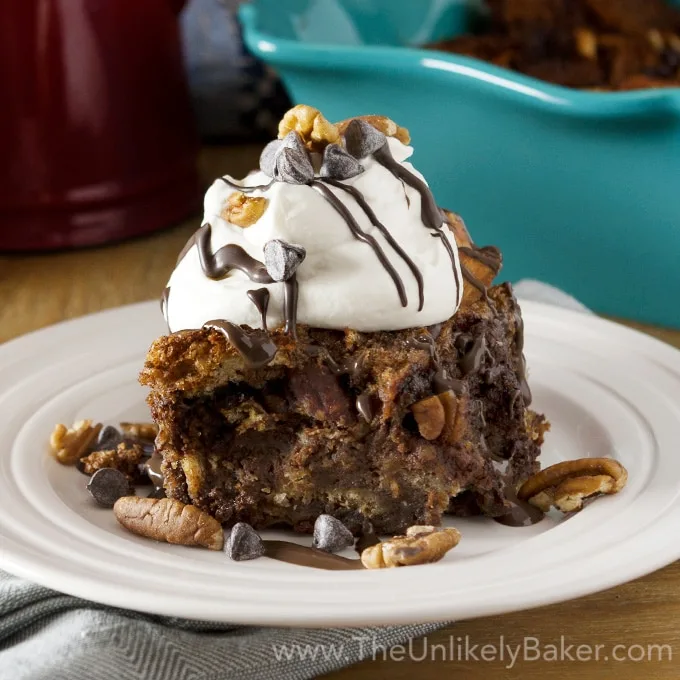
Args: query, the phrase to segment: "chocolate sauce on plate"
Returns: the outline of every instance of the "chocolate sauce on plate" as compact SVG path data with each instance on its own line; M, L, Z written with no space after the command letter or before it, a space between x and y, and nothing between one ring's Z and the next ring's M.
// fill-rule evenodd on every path
M264 540L265 556L270 558L297 565L328 570L349 570L364 569L360 560L347 558L313 548L286 541L274 540Z

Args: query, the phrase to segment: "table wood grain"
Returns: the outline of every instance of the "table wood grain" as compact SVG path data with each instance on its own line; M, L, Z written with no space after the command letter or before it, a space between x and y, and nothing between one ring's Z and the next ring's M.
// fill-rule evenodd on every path
M510 669L508 659L501 661L441 659L442 649L434 650L436 660L415 661L383 659L383 655L329 675L329 680L376 680L382 677L436 679L452 677L491 680L549 680L576 677L592 680L617 676L617 680L676 680L680 674L680 562L648 576L604 592L565 603L532 610L453 624L412 645L417 658L427 649L432 654L432 645L450 646L450 638L467 638L479 650L484 644L498 645L501 635L508 645L522 645L525 638L539 638L542 644L573 645L572 656L579 644L600 645L600 660L519 661ZM154 235L104 247L47 254L0 255L0 341L6 341L33 330L66 319L112 307L158 297L172 269L178 251L200 223L198 216ZM241 177L257 162L257 147L207 148L200 158L202 177L209 178L227 172ZM630 322L625 323L680 348L680 331L657 328ZM634 659L644 653L645 660L613 661L612 653L625 656L628 647ZM667 650L655 646L669 645L672 657L669 661ZM652 646L651 660L646 660L648 644ZM663 660L655 658L660 650Z

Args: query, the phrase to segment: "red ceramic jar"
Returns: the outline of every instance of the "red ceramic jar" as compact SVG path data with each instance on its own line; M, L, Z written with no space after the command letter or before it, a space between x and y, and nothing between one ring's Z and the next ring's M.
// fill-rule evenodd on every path
M51 249L98 244L148 232L168 226L191 213L198 205L196 166L197 141L184 74L177 17L184 0L3 0L0 4L0 251Z

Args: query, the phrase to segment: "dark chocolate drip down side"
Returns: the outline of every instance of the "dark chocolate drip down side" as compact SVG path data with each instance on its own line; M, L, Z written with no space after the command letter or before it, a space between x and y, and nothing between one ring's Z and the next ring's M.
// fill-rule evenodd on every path
M424 305L424 285L422 273L415 263L398 243L394 238L385 225L379 221L373 210L365 199L361 191L352 186L344 184L340 181L330 178L324 178L322 181L350 194L364 212L373 226L379 230L389 244L407 265L413 274L418 286L419 302L418 312L422 310Z
M425 182L413 174L394 159L386 142L381 148L374 152L373 157L396 177L404 182L419 193L421 200L421 219L426 227L435 231L433 235L439 237L444 245L451 262L457 290L461 290L456 263L456 257L452 246L442 229L444 223L442 215L431 191Z
M374 237L364 232L346 207L325 184L320 181L314 180L311 185L314 189L318 191L340 215L344 220L355 238L370 245L376 255L384 268L393 280L401 302L402 307L406 307L408 302L403 282L398 273L388 259L380 245Z
M264 191L268 190L273 185L275 180L273 179L268 183L263 185L249 186L248 187L239 185L231 181L224 177L218 177L218 179L225 183L231 188L237 191L244 193L250 193L257 190Z
M428 352L434 364L435 370L432 380L432 387L434 394L439 394L451 390L456 396L460 396L464 392L465 384L462 380L449 376L446 368L442 366L437 348L435 339L430 331L425 333L407 340L407 346L417 349Z
M495 305L489 297L487 288L485 284L474 276L466 266L461 261L460 266L463 277L481 293L483 299L491 311L495 314L497 310Z
M494 272L494 276L499 273L502 265L502 256L499 250L494 246L477 247L473 245L469 247L465 246L459 246L459 251L471 258L475 259L491 269Z
M296 565L328 570L349 570L364 569L363 565L359 559L350 559L314 548L300 545L292 542L276 540L264 540L265 556L274 559Z
M365 393L358 395L356 402L356 407L359 414L363 417L365 421L370 423L375 416L375 401L372 395Z
M524 527L539 523L546 515L539 509L527 502L519 499L516 494L515 490L511 484L507 483L505 489L505 493L506 499L511 503L511 509L505 514L494 518L495 522L512 527Z
M222 247L213 254L211 250L211 223L207 223L198 230L196 239L201 267L207 277L215 280L222 278L232 270L236 269L246 274L251 281L263 284L275 282L268 273L264 264L252 257L242 248L235 244L229 244Z
M262 328L264 331L268 331L266 317L270 295L269 290L264 287L257 289L247 291L247 295L258 311L260 315Z
M445 368L438 368L433 377L432 383L435 394L440 394L449 390L453 391L453 392L457 397L463 394L465 385L464 381L449 376Z
M297 310L299 287L295 272L291 277L284 282L284 320L285 324L284 329L286 333L290 334L293 339L297 340Z
M223 334L227 340L239 353L251 368L259 368L266 365L272 361L278 348L267 332L262 330L248 331L235 324L224 320L217 319L206 322L202 327L215 329Z

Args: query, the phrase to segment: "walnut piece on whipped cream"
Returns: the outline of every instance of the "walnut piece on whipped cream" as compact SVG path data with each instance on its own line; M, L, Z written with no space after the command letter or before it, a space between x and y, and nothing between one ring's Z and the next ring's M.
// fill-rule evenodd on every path
M229 195L220 214L221 217L232 224L245 228L249 227L256 223L262 215L267 207L268 199L260 197L249 196L242 192L238 191Z
M339 139L339 132L337 126L329 122L318 109L304 104L300 104L288 110L280 121L278 129L278 136L281 140L292 131L297 132L308 149L312 151L323 151L324 147L331 143L336 143Z

